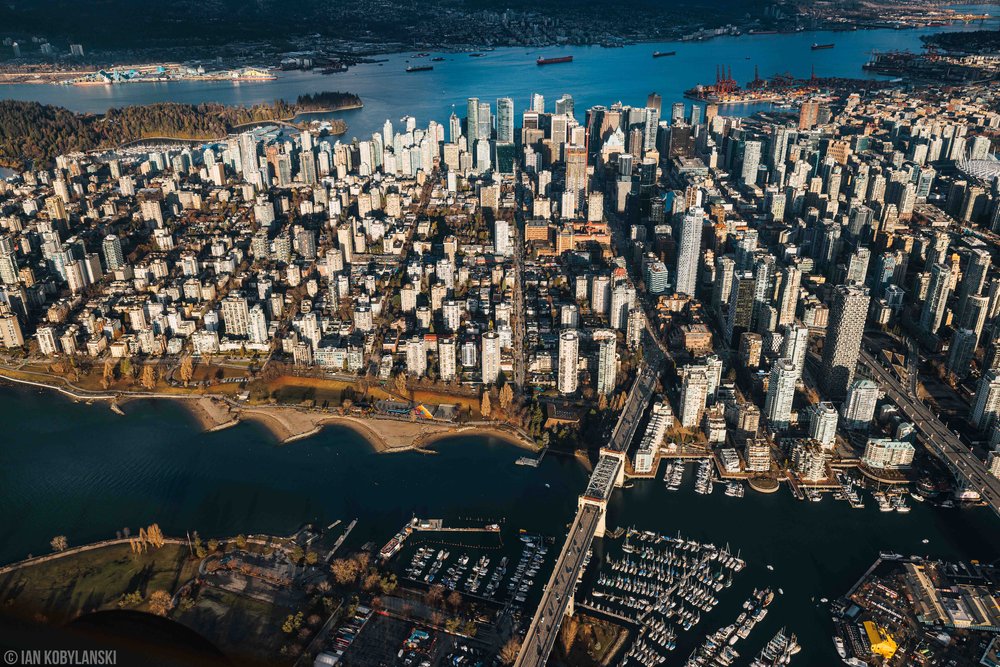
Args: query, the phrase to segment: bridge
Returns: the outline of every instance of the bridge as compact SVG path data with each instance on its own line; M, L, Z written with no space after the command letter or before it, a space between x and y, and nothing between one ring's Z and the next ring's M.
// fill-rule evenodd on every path
M917 428L922 434L925 445L945 463L957 478L965 483L968 489L976 491L988 503L995 513L1000 514L1000 480L990 474L985 465L969 448L963 445L957 435L944 425L931 410L901 383L897 378L866 350L862 349L859 361L882 387L888 397Z
M606 529L606 507L614 488L623 486L626 452L655 388L660 358L657 346L648 346L647 363L643 363L614 429L609 445L602 449L585 491L578 499L578 510L523 642L514 667L544 667L555 643L563 617L573 613L573 599L576 585L583 572L583 563L595 537L603 537Z

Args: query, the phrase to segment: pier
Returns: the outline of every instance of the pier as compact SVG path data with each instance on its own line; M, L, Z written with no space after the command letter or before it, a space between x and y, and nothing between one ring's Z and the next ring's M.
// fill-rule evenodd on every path
M443 519L422 519L414 518L410 524L413 531L420 532L486 532L497 533L500 529L499 525L495 523L480 527L446 527L443 522Z

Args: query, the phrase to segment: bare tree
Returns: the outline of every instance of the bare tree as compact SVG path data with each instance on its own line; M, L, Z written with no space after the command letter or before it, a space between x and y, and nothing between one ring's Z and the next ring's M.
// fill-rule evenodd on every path
M499 656L501 663L505 665L513 665L517 658L521 648L521 640L515 636L509 639L503 646L500 651Z
M156 382L155 371L152 365L143 365L141 376L141 383L144 388L151 391L155 386Z
M179 373L182 381L186 384L190 382L193 376L193 362L190 356L186 355L181 360Z

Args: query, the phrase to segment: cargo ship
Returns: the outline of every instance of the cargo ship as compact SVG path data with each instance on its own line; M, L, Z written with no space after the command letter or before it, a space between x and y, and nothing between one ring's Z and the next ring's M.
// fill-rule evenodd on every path
M406 72L416 72L433 70L433 66L411 66L406 67Z
M835 43L823 44L813 43L811 47L812 50L818 50L831 49L835 47Z
M544 58L540 57L536 60L536 64L539 66L551 64L564 63L568 63L573 61L573 56L561 56L563 57Z
M652 54L654 58L672 56L676 55L676 51L668 51L666 52L656 51Z

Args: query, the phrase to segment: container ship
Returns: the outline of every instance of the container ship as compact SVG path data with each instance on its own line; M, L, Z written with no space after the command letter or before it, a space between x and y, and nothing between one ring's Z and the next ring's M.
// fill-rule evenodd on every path
M540 57L536 60L536 64L539 66L551 64L564 63L568 63L573 61L573 56L561 56L563 57L544 58Z
M416 72L433 70L433 66L425 65L427 66L409 66L406 68L406 72Z
M652 54L654 58L672 56L676 55L676 51L668 51L664 52L656 51Z
M831 43L827 44L823 44L813 43L811 47L812 50L818 50L831 49L835 47L835 44Z

